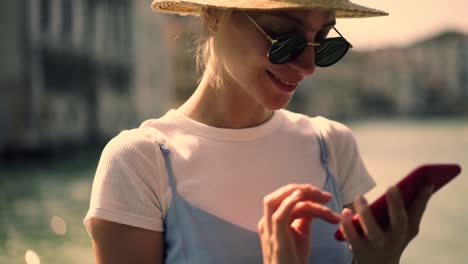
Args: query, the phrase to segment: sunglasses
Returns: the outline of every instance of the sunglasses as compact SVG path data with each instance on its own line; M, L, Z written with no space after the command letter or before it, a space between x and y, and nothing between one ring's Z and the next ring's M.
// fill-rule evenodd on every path
M249 19L270 42L270 45L267 56L269 60L272 64L285 64L297 58L304 50L308 46L313 46L315 50L315 65L319 67L327 67L334 64L344 57L347 52L352 46L338 31L334 26L333 28L341 37L327 38L319 43L309 42L304 36L296 34L291 34L280 36L275 39L266 33L247 13L243 12Z

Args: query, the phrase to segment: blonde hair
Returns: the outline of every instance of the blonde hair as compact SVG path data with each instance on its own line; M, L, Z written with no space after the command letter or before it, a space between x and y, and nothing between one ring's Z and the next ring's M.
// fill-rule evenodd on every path
M222 61L222 57L219 53L219 45L220 43L215 37L220 24L224 23L230 15L232 11L219 9L207 8L203 8L202 23L200 36L196 42L196 62L197 72L200 73L199 83L206 74L211 74L209 81L215 89L215 91L223 87L222 75L224 71L224 66Z

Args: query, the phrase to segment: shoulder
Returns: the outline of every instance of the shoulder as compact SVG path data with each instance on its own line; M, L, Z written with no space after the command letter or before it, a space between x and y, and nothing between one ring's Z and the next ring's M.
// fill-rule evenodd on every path
M121 132L110 140L106 145L103 151L103 156L107 156L113 158L118 157L123 158L143 156L157 155L160 143L165 144L166 140L164 135L158 127L158 119L152 119L144 122L137 128L130 129L121 131Z
M306 114L294 112L291 111L286 109L282 109L281 111L280 109L280 114L282 114L287 125L300 126L305 126L303 127L311 126L312 124L312 118Z
M338 143L349 140L352 140L353 136L352 130L346 125L336 121L320 116L316 116L312 117L301 113L297 113L282 109L282 113L285 117L287 125L286 127L303 132L312 130L316 134L321 133L325 139Z
M280 113L283 117L284 123L283 127L285 131L286 131L290 134L306 136L307 137L316 135L317 133L315 124L314 119L307 115L300 113L293 112L285 109L281 109Z
M117 154L125 154L130 152L134 152L136 153L142 151L147 152L152 150L157 142L157 137L152 136L147 130L139 128L128 130L122 131L108 142L104 149L104 152L107 153L111 152Z
M125 130L121 131L118 135L111 139L107 146L108 147L115 147L130 148L128 147L142 148L157 145L161 143L165 144L167 140L166 137L167 132L173 127L173 121L174 111L168 111L166 114L158 118L149 119L142 122L139 127Z
M332 120L321 116L318 116L311 119L313 119L318 130L320 130L325 139L332 141L336 145L341 145L349 143L354 141L354 136L352 130L346 125L337 121Z

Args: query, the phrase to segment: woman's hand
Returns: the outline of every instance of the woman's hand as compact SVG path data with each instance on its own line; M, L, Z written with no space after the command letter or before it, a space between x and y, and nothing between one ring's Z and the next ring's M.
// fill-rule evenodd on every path
M315 218L320 218L331 223L339 223L341 217L322 204L328 202L331 198L331 194L308 184L290 184L279 189L265 196L263 204L264 210L264 214L258 224L258 229L261 240L263 259L263 263L272 263L276 264L285 263L292 264L307 263L310 253L310 242L311 232L310 227L311 221Z
M384 232L376 222L365 199L362 196L354 201L354 206L356 211L359 215L366 238L358 234L352 222L352 213L350 209L345 208L342 213L342 221L341 228L351 245L355 259L358 264L376 263L385 264L390 264L399 263L402 253L412 239L418 235L420 223L428 201L432 194L433 190L432 186L425 189L419 194L408 210L405 209L404 203L398 188L394 186L389 189L386 195L389 210L390 222L390 226Z

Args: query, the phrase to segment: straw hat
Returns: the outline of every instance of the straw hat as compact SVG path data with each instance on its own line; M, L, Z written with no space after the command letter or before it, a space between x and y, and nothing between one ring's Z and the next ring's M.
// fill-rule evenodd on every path
M359 5L346 0L154 0L152 4L152 9L155 11L183 15L193 15L198 16L201 12L203 7L209 7L225 9L270 10L278 9L307 8L321 8L335 10L336 17L349 18L365 17L384 16L389 14L387 12Z

